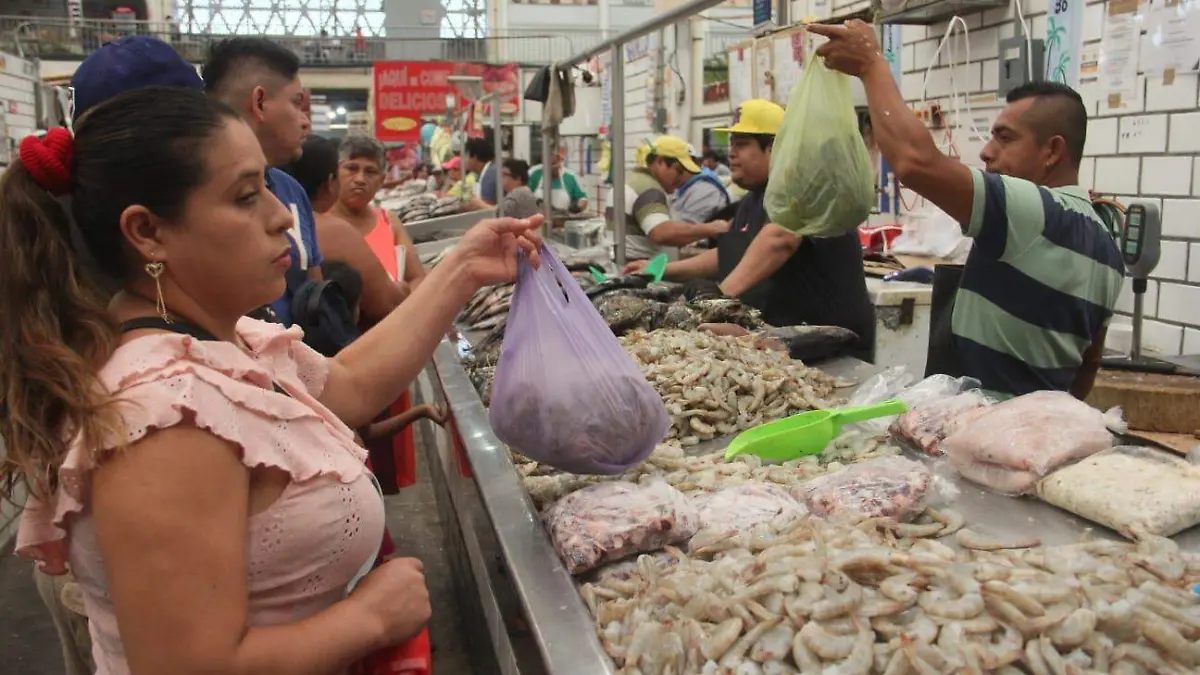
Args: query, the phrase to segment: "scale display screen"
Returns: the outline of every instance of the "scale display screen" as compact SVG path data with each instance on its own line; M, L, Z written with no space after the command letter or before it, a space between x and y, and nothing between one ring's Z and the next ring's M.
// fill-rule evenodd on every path
M1140 278L1144 280L1156 267L1160 258L1161 219L1158 207L1152 203L1139 202L1130 205L1124 213L1124 226L1120 241L1120 249L1127 272L1135 281Z
M1126 263L1131 264L1139 258L1142 251L1145 213L1144 209L1138 205L1133 205L1127 210L1125 218L1125 229L1123 234L1124 244L1123 251Z

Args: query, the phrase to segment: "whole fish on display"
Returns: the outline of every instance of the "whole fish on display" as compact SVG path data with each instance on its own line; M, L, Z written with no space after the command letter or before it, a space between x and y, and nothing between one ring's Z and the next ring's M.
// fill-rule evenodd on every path
M650 282L650 278L639 275L630 275L628 276L610 278L604 281L597 283L590 288L586 289L586 295L594 302L598 297L611 292L629 289L645 289Z

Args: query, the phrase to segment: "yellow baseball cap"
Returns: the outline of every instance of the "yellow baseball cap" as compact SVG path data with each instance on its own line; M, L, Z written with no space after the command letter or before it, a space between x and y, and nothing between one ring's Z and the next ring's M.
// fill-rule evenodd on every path
M784 109L773 102L761 99L753 99L742 102L734 111L732 127L714 129L718 132L763 135L776 135L781 125L784 115Z
M700 169L693 158L695 154L693 148L685 141L676 137L664 135L656 138L649 145L649 153L661 157L675 159L682 165L684 169L692 173L699 173Z

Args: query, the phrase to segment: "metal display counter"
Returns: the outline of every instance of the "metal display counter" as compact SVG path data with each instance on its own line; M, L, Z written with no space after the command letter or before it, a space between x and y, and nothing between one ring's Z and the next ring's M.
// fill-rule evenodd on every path
M454 420L443 429L434 429L434 441L425 444L459 599L462 604L475 673L549 673L555 675L609 675L616 668L597 640L593 620L577 591L574 580L561 563L502 443L493 434L486 411L459 359L466 343L447 339L438 346L432 362L415 386L416 395L424 402L447 401ZM945 471L937 472L953 486L952 507L964 516L968 526L988 536L1016 539L1035 532L1045 546L1075 543L1088 536L1119 539L1117 534L1032 498L1008 498L985 490ZM860 382L876 372L876 366L845 358L817 365L831 374ZM1175 537L1184 550L1200 552L1200 527ZM697 451L717 449L729 441L727 437L696 446Z
M407 223L403 226L412 240L422 239L442 239L460 236L477 223L486 218L496 217L496 208L491 208L459 213Z
M448 401L453 420L443 429L434 429L434 441L425 445L460 602L463 608L474 673L515 673L606 674L616 670L596 638L592 618L580 598L571 577L561 563L502 443L493 435L488 414L460 362L460 345L446 338L438 347L432 363L415 385L415 395L421 402Z

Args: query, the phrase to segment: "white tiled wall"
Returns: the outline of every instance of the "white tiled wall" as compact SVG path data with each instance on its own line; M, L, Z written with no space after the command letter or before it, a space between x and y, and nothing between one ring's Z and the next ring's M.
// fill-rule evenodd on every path
M1163 255L1145 297L1144 346L1167 354L1200 353L1200 159L1195 156L1200 150L1200 87L1196 73L1177 74L1173 83L1165 86L1160 75L1150 74L1139 77L1140 100L1124 102L1119 109L1109 109L1107 100L1099 101L1098 85L1086 82L1079 87L1091 114L1085 158L1079 180L1087 187L1118 198L1125 204L1134 199L1150 200L1163 208ZM965 66L960 42L953 54L958 66L955 79L960 91L972 92L976 120L984 113L994 115L1000 103L991 101L997 79L997 40L1020 34L1011 8L988 11L969 19L972 65ZM907 99L919 100L924 73L945 30L945 25L904 27L903 90ZM951 111L947 45L930 76L926 96ZM1085 12L1084 50L1099 47L1106 2L1089 2ZM1037 39L1045 35L1047 0L1025 0L1024 13ZM956 145L967 163L976 163L981 144L956 130ZM1127 286L1118 305L1118 322L1128 322L1133 299Z

